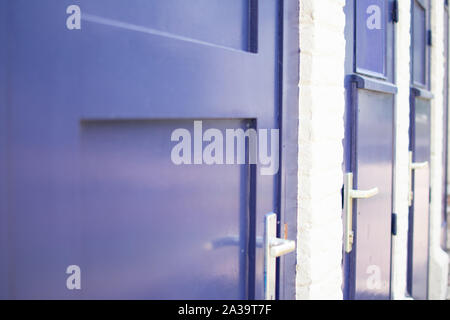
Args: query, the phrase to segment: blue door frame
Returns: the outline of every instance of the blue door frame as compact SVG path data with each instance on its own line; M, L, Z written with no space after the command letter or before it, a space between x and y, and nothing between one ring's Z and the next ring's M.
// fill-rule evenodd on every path
M257 0L238 0L227 3L232 18L233 9L244 17L245 28L231 25L230 20L222 20L222 30L190 29L190 25L169 25L173 30L156 30L161 26L144 25L150 21L142 12L152 8L164 10L177 2L140 1L141 8L125 7L118 1L77 1L78 5L89 14L84 16L82 31L65 30L66 8L72 1L42 0L37 4L19 0L0 2L0 44L0 68L0 173L7 178L0 181L0 298L156 298L160 296L170 298L262 298L263 280L263 255L257 242L263 231L263 217L272 210L279 213L280 237L296 238L297 205L298 113L298 0L270 2ZM191 119L204 119L206 127L280 129L280 171L272 177L260 177L255 166L219 168L192 167L188 169L157 167L168 151L164 146L152 153L143 150L142 146L161 146L159 141L178 126L188 126ZM149 250L144 241L150 241L148 227L155 234L169 234L180 239L167 245L182 254L181 245L191 246L205 240L208 229L217 231L214 237L227 236L226 231L239 235L239 244L228 245L212 260L191 259L191 276L178 272L169 280L157 284L148 278L150 286L142 288L142 277L149 273L140 267L157 266L154 261L143 259L139 252ZM202 183L190 187L201 193L213 179L234 181L222 189L222 200L214 203L201 196L191 201L189 206L179 200L187 188L178 189L176 181L185 176L202 177ZM295 295L296 254L279 259L277 298L293 299ZM90 284L85 291L66 291L65 266L80 263ZM150 189L139 183L124 189L121 179L130 175L138 179L148 179L154 186L151 205L146 194ZM178 265L166 261L162 250L154 248L164 272L187 266L183 260ZM149 214L164 213L164 207L169 222L154 226L148 225ZM143 159L152 159L156 179L144 171L137 170ZM198 215L199 209L208 207L207 202L217 210L209 210L211 224L199 229L205 219ZM120 263L105 271L103 261L112 262L120 258ZM242 213L218 223L224 214L232 214L234 208ZM147 72L140 63L144 57L152 57ZM36 152L27 158L20 147L25 145ZM168 185L178 198L162 192ZM120 173L123 163L134 172ZM65 183L56 188L64 171ZM123 215L123 207L134 215ZM236 38L236 31L243 32L241 39ZM192 256L205 254L195 249ZM191 230L189 239L182 230ZM231 196L241 188L239 195ZM183 108L175 107L182 102Z
M346 77L345 82L347 96L344 173L353 173L353 189L366 190L376 187L378 192L373 198L362 200L352 200L353 211L348 217L344 211L345 228L347 228L348 220L352 219L353 230L347 230L343 243L347 243L347 236L353 231L353 242L350 253L344 245L344 299L390 299L391 257L391 242L392 222L396 215L392 213L392 193L394 130L394 113L396 88L394 73L395 24L398 20L398 5L396 1L372 0L347 0L345 9L347 18L346 31L346 38L354 41L347 41Z
M280 1L282 17L282 24L280 37L282 53L281 85L280 89L281 123L281 168L279 181L281 222L283 229L279 234L289 239L297 239L298 195L298 151L299 85L299 68L300 64L299 43L299 0L285 0ZM286 300L296 300L296 284L297 254L290 254L279 259L279 267L281 271L278 275L278 298Z
M8 219L6 215L0 213L0 261L7 261L9 253L8 246ZM8 144L7 139L8 114L5 108L0 108L0 150L6 150ZM0 106L4 105L8 102L7 93L7 88L6 84L8 75L6 70L0 62ZM6 265L2 263L0 266L0 290L0 297L7 297L9 289L8 280L8 269ZM7 39L7 30L5 27L5 22L7 18L6 3L7 2L3 1L0 4L0 39ZM7 186L4 179L1 179L0 184L0 212L6 212L7 208ZM7 156L5 152L0 152L0 174L2 177L6 177L7 171ZM6 61L8 54L6 48L3 44L0 48L0 61L5 61Z

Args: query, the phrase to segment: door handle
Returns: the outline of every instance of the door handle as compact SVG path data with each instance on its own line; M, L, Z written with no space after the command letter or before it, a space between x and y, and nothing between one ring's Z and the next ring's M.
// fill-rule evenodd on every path
M413 170L417 170L424 169L428 168L428 162L422 162L420 163L412 163L411 165L411 169Z
M412 183L413 171L418 170L420 170L428 168L429 164L429 162L413 162L413 151L409 152L409 191L408 198L409 206L411 207L413 203L414 196Z
M277 258L290 253L294 251L296 247L295 242L291 240L287 240L276 238L272 238L274 239L269 240L270 252L271 257Z
M344 188L344 210L346 217L346 225L344 229L344 244L346 253L350 253L352 250L354 240L353 221L353 199L369 199L376 196L379 192L379 188L375 188L368 190L353 190L353 173L347 173L345 177Z
M351 190L349 191L350 195L351 198L356 199L369 199L375 196L379 193L379 189L378 188L374 188L369 190L364 191L358 190Z
M277 258L295 251L296 245L295 241L277 238L277 215L274 213L270 213L265 216L264 245L264 290L265 300L275 300L276 282L276 258Z

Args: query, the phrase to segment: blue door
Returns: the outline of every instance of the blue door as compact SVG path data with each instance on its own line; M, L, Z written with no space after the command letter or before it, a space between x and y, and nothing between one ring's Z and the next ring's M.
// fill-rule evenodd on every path
M394 24L397 18L395 1L375 0L347 1L347 31L346 38L356 40L347 45L347 90L346 143L345 180L343 197L345 224L344 248L345 286L344 294L346 299L390 299L391 248L392 194L394 100L397 90L394 77Z
M430 180L430 146L431 124L430 119L431 111L431 101L433 96L430 92L430 48L431 44L430 21L430 0L412 0L412 57L410 111L410 172L411 188L409 198L409 227L408 256L407 286L408 294L417 299L427 299L428 278L429 224Z
M231 155L228 162L215 151L212 162L203 157L214 137L226 136L228 130L245 133L250 129L267 129L267 140L274 146L274 131L279 128L279 48L280 2L251 0L78 0L0 1L0 177L0 224L1 228L0 297L5 298L247 299L263 298L263 261L262 242L265 213L278 211L278 173L273 162L255 165ZM178 153L174 148L182 141L192 146ZM276 149L268 147L267 157L277 159ZM248 160L251 151L247 145L244 157ZM232 140L238 154L238 137ZM173 161L173 153L184 162ZM70 287L69 280L82 288Z

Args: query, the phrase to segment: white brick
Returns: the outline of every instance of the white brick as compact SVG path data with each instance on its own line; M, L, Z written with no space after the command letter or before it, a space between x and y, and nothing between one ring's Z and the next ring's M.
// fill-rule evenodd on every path
M446 299L447 295L448 273L448 256L440 247L441 220L442 204L442 182L443 168L442 164L443 144L443 105L444 101L443 97L444 69L444 19L443 4L432 3L431 17L432 25L433 43L431 57L431 86L435 97L432 101L431 118L431 187L432 191L430 209L430 250L429 279L429 295L430 299Z
M326 0L301 0L300 5L300 36L301 42L300 75L299 183L298 243L297 290L296 295L298 299L342 299L342 233L341 198L343 151L345 98L344 92L345 40L344 36L345 18L343 7L346 1Z

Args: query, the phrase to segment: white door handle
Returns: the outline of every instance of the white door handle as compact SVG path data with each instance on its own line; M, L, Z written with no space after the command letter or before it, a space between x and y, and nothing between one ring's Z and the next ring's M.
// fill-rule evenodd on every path
M349 190L350 196L351 198L356 199L367 199L371 198L375 196L379 193L379 189L378 188L374 188L369 190L364 191L360 190Z
M429 166L429 162L413 162L413 151L409 152L409 191L408 198L409 206L412 206L414 197L413 187L412 183L413 171L418 170L427 169Z
M296 247L295 241L277 238L276 236L277 232L277 216L274 212L266 215L265 220L264 245L265 246L264 276L264 294L266 300L275 300L276 280L276 258L294 252Z
M350 253L352 250L354 240L353 221L353 199L369 199L379 194L379 189L375 188L368 190L353 190L353 173L347 173L345 177L344 190L344 210L346 217L346 225L344 231L344 244L346 253Z
M411 169L413 170L417 170L424 169L428 168L428 162L423 162L419 163L411 163Z
M270 249L270 254L272 258L277 258L290 253L294 251L296 247L295 241L276 238L272 238L269 243Z

